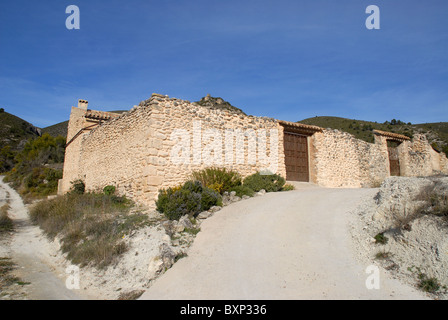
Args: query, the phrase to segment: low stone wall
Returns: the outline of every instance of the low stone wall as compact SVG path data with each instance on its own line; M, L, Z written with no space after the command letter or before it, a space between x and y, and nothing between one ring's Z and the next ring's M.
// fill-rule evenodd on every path
M404 176L427 176L439 173L448 173L447 159L444 153L439 153L432 148L424 135L415 135L412 141L405 144L400 150L400 156L403 160L402 172Z
M355 138L350 134L336 130L326 129L321 133L317 133L312 137L313 145L313 149L312 160L314 168L314 182L321 186L332 187L368 187L373 186L380 182L389 176L389 172L387 148L380 144L372 144Z
M377 186L386 178L390 176L390 168L387 144L388 137L375 135L375 144L356 139L353 135L335 130L327 129L320 133L314 134L312 138L313 147L311 157L313 177L313 181L319 185L329 187L370 187ZM404 141L397 147L400 161L400 171L402 176L428 176L440 173L448 174L447 157L442 153L436 152L429 144L424 135L416 135L412 141Z

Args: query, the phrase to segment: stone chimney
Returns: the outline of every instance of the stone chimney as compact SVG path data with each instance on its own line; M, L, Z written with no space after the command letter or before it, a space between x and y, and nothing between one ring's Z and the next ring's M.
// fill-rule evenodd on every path
M79 99L78 104L78 108L85 110L87 110L88 106L88 101L86 100Z

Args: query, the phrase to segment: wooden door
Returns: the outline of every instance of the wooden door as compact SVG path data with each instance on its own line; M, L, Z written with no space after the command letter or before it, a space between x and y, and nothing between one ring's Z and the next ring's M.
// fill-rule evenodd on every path
M395 147L388 147L389 160L390 164L390 175L393 176L400 176L400 165L399 160L398 149Z
M285 157L286 175L286 179L292 181L303 181L308 182L309 180L308 149L307 136L297 134L288 132L284 132L284 147Z

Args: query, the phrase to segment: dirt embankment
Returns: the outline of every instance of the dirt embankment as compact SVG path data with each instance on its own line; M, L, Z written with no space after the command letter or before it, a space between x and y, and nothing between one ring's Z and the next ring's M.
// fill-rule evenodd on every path
M370 261L382 267L384 271L401 281L428 293L431 298L438 299L447 299L448 273L448 177L391 177L383 183L375 197L367 199L356 211L356 218L352 223L352 234L359 260Z

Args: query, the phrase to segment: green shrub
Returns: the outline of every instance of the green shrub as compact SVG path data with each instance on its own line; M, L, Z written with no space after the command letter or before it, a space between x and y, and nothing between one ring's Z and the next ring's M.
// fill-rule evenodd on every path
M441 287L441 286L437 278L433 277L429 278L426 274L420 273L418 277L419 277L419 280L418 287L422 290L429 293L435 293L439 291Z
M115 194L116 189L115 186L109 185L103 188L103 193L106 195L111 195Z
M201 194L201 211L205 211L210 209L211 207L216 206L222 206L221 196L217 192L213 190L208 188L204 188Z
M445 145L442 149L442 150L448 158L448 145Z
M201 212L210 209L212 206L221 205L221 196L214 190L202 186L201 182L197 181L188 181L183 185L176 188L160 189L158 199L156 202L156 206L157 210L165 215L169 220L177 220L184 215L188 215L195 216Z
M166 206L163 212L166 217L171 220L178 220L181 216L186 215L194 215L201 212L201 193L192 192L185 189L180 190L176 191L171 195L166 203Z
M415 266L409 267L408 266L408 270L412 273L417 275L418 281L417 287L426 292L434 294L441 293L446 293L447 288L439 282L437 278L433 277L430 277L423 272L422 273L421 268Z
M9 171L14 167L15 163L15 158L16 152L11 150L11 147L9 145L2 147L0 150L0 173L8 172Z
M200 194L203 190L203 184L199 181L194 181L188 180L190 181L185 182L181 189L183 189L193 193L198 193Z
M79 179L72 182L71 181L72 186L70 192L76 194L84 194L85 192L85 183L81 180Z
M166 189L160 189L159 191L158 198L155 203L156 205L156 210L160 212L161 213L165 213L167 209L166 209L170 200L170 199L174 193L174 189L172 188L168 188Z
M285 184L282 188L281 191L290 191L295 190L295 187L293 185L289 184Z
M31 193L37 196L46 196L50 194L56 193L58 185L58 181L62 178L62 170L57 170L49 168L41 167L37 167L32 169L32 171L24 177L22 185L23 189L21 190L23 195Z
M280 191L286 182L284 178L276 174L271 174L263 175L258 172L245 178L243 182L243 186L245 186L257 192L263 189L267 192L275 192Z
M221 194L222 194L226 191L231 191L231 189L242 184L241 175L237 172L223 168L212 167L197 171L192 172L192 180L200 181L202 185L214 190Z
M234 187L230 190L236 192L236 196L241 197L245 195L251 197L253 196L255 192L250 188L246 186L241 185L239 186Z
M64 137L60 136L55 138L48 134L49 133L44 133L42 136L35 139L29 140L25 145L23 150L17 155L16 159L19 164L24 164L29 165L33 167L46 164L59 163L64 162L65 146L66 141Z
M375 243L379 244L383 244L383 245L387 243L388 242L388 238L386 236L385 237L383 233L380 233L378 234L374 237L375 241Z
M0 170L5 170L10 169L5 178L5 181L11 182L11 186L17 190L22 195L26 201L56 193L59 179L62 178L62 170L58 169L64 161L65 141L65 137L53 137L48 134L43 134L42 136L28 141L20 152L16 151L12 152L8 146L0 150Z

